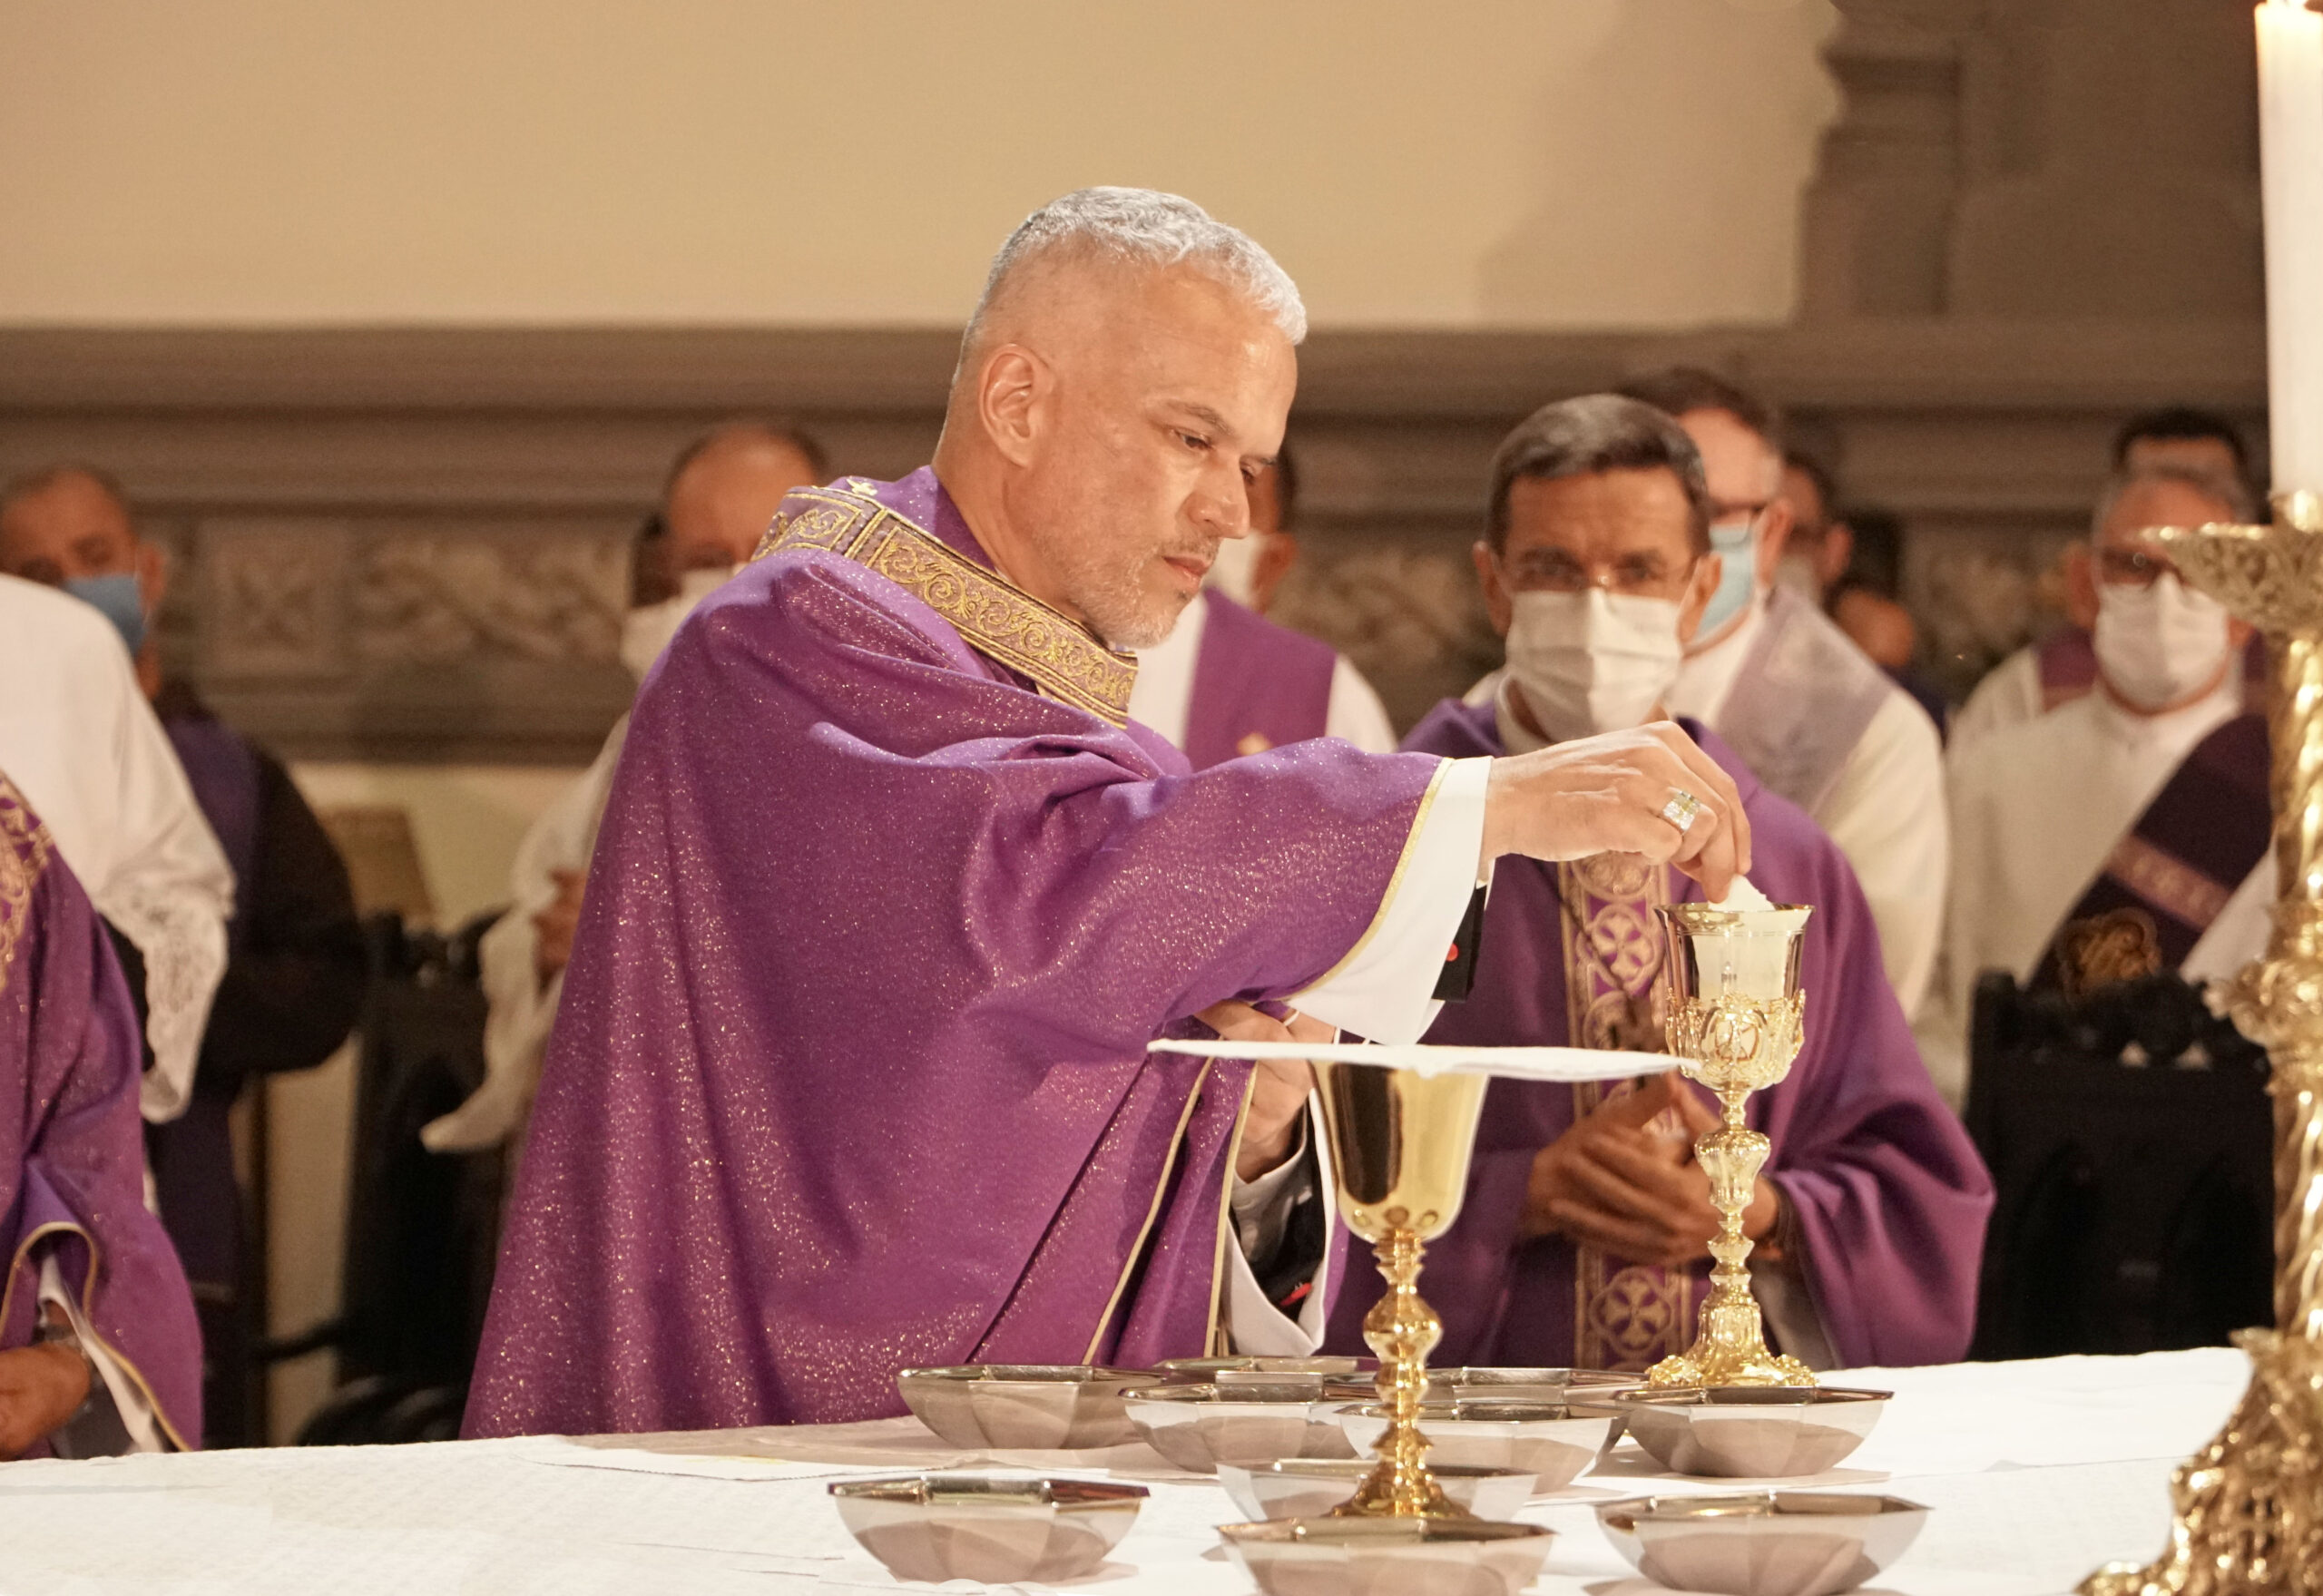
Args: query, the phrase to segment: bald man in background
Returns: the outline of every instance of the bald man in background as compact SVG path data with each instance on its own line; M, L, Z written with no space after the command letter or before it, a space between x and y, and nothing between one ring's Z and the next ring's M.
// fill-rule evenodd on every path
M512 869L511 907L479 942L481 975L488 1001L485 1082L463 1106L423 1129L424 1143L438 1152L471 1151L498 1144L521 1131L559 1002L596 834L630 723L624 714L586 772L557 798L525 834ZM622 662L642 683L681 622L750 555L790 491L823 481L828 465L818 443L800 431L769 422L743 421L723 425L689 445L670 468L659 513L641 534L631 611L623 621Z

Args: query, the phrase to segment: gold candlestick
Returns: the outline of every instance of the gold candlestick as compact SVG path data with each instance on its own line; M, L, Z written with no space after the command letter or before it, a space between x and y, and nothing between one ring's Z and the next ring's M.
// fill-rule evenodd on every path
M1748 1128L1743 1115L1750 1092L1783 1081L1803 1041L1799 960L1808 907L1789 906L1736 912L1691 904L1660 906L1672 980L1668 1043L1687 1074L1718 1095L1723 1122L1696 1142L1695 1154L1708 1174L1722 1229L1710 1243L1712 1291L1701 1307L1697 1339L1686 1353L1662 1359L1647 1372L1652 1386L1813 1385L1815 1377L1797 1358L1774 1354L1765 1344L1760 1311L1751 1293L1746 1261L1753 1245L1743 1233L1743 1217L1771 1146L1767 1136Z
M2222 1432L2172 1475L2174 1522L2168 1549L2149 1566L2112 1565L2083 1582L2084 1596L2255 1596L2323 1591L2323 499L2305 491L2276 496L2274 524L2155 529L2158 537L2188 583L2211 595L2266 635L2270 669L2268 704L2278 896L2268 953L2225 985L2226 1006L2239 1029L2270 1053L2275 1129L2275 1328L2246 1331L2236 1340L2252 1357L2255 1377Z
M1426 1383L1426 1357L1442 1336L1442 1322L1416 1290L1425 1243L1441 1235L1456 1219L1464 1199L1475 1133L1487 1080L1481 1075L1449 1073L1432 1076L1363 1064L1319 1063L1316 1068L1336 1171L1342 1216L1354 1234L1371 1242L1389 1289L1365 1318L1364 1337L1381 1361L1375 1387L1390 1420L1375 1448L1379 1464L1333 1516L1472 1519L1473 1515L1446 1498L1424 1461L1430 1445L1416 1422Z

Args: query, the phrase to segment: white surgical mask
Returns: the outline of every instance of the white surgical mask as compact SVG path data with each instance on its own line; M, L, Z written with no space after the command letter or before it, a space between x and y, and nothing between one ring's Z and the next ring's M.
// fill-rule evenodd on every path
M2191 697L2216 679L2230 650L2229 616L2223 606L2209 596L2185 588L2174 574L2165 572L2145 589L2124 584L2102 584L2093 645L2106 684L2122 699L2142 710L2155 710Z
M1204 586L1216 589L1244 607L1256 609L1255 570L1264 534L1254 531L1241 537L1222 540L1205 576Z
M1593 587L1578 592L1519 592L1513 598L1514 616L1506 641L1508 670L1543 732L1559 741L1642 725L1677 678L1683 654L1678 633L1681 608L1676 601L1613 593Z
M690 571L681 580L680 592L660 602L629 610L623 620L619 651L622 662L640 683L691 611L735 573L736 566Z

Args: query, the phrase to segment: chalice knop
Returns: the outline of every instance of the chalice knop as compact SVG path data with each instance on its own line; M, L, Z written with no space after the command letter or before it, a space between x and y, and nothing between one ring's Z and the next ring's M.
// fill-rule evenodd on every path
M1343 1217L1353 1233L1372 1244L1388 1290L1365 1317L1364 1338L1381 1361L1375 1388L1390 1419L1376 1447L1377 1465L1335 1516L1468 1520L1474 1515L1447 1499L1424 1460L1430 1446L1416 1422L1426 1383L1426 1356L1443 1336L1442 1322L1416 1289L1425 1243L1442 1235L1456 1219L1465 1196L1473 1143L1487 1080L1478 1073L1435 1073L1332 1062L1316 1065Z
M1770 1149L1769 1139L1744 1122L1749 1093L1783 1081L1802 1043L1801 945L1809 907L1792 906L1736 911L1685 903L1657 907L1665 934L1671 978L1668 1044L1686 1075L1712 1091L1722 1107L1722 1123L1695 1143L1722 1224L1709 1248L1716 1262L1694 1345L1685 1353L1662 1359L1647 1372L1652 1386L1813 1385L1815 1377L1801 1361L1769 1351L1745 1262L1753 1246L1743 1231L1744 1215Z

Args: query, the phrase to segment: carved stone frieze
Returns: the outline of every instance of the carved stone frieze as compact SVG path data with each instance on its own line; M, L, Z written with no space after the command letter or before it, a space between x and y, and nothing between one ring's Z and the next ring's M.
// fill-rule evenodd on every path
M604 663L615 661L630 579L630 534L622 528L559 526L503 527L455 532L380 529L368 535L352 575L350 595L354 652L365 663L430 664L478 656L501 656L539 661Z
M201 604L195 621L200 670L210 679L334 677L346 670L353 534L338 521L224 518L203 521L180 557L191 564L173 586L199 591Z

